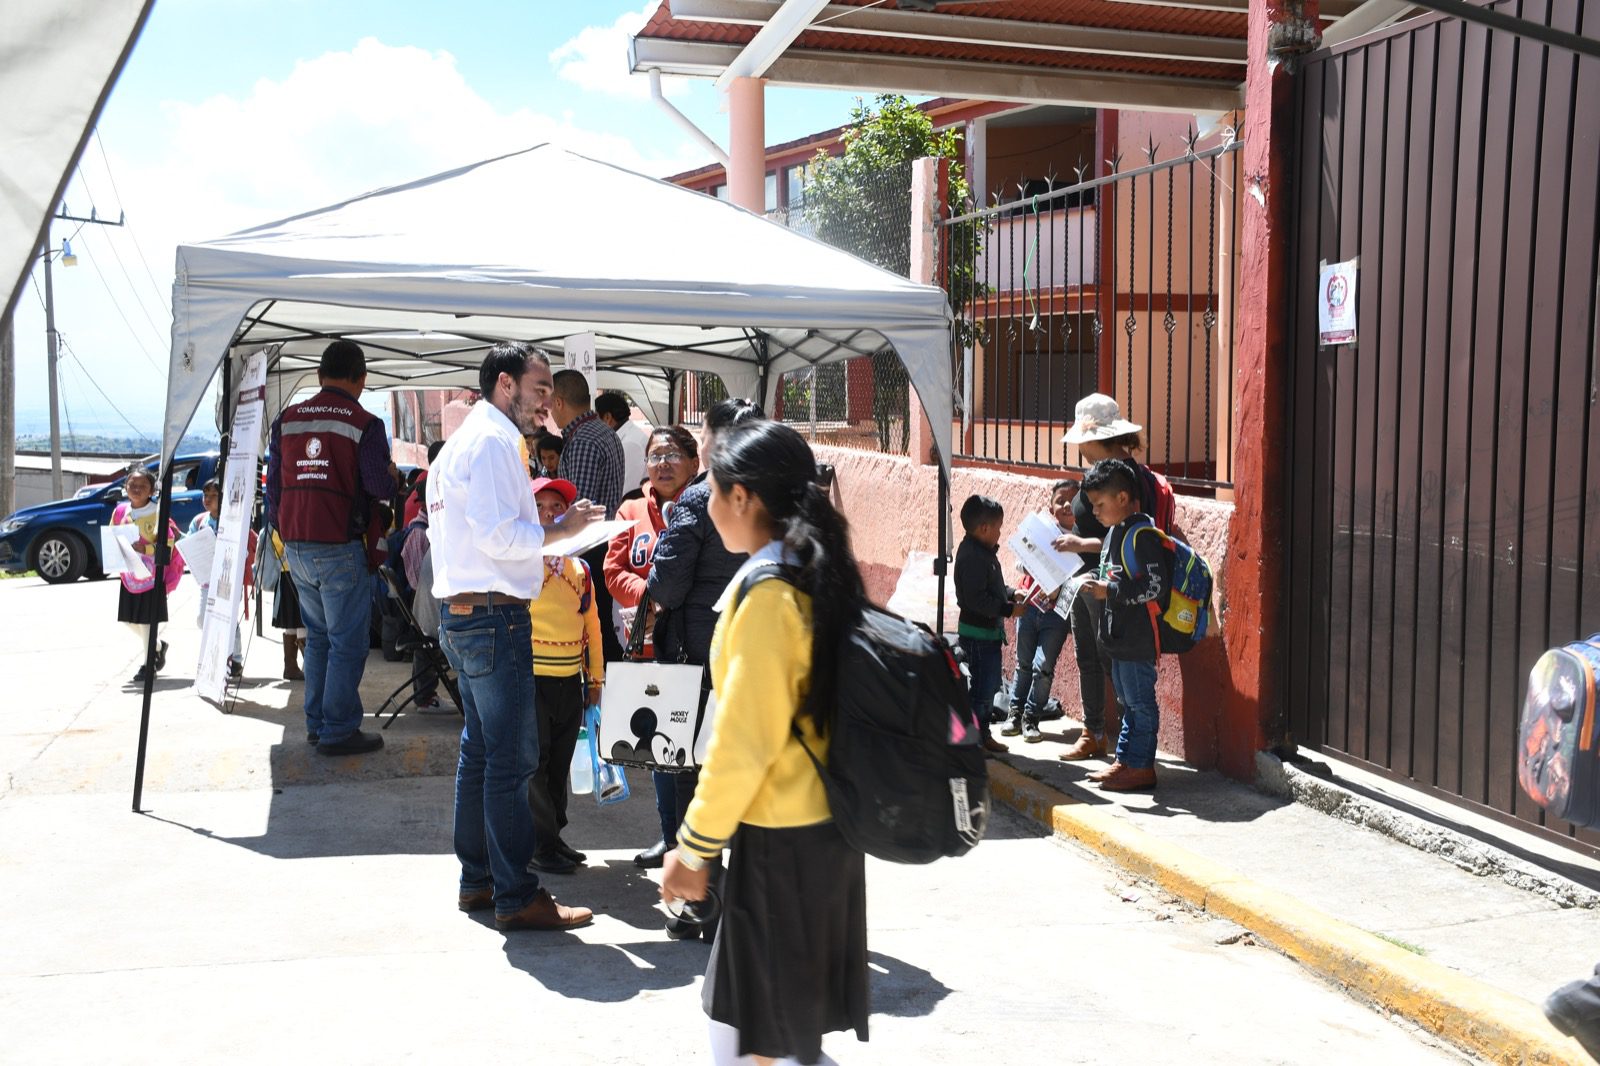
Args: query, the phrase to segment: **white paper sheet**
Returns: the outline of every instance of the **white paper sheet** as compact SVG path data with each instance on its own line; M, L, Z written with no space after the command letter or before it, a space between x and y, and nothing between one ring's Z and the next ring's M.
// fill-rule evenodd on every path
M634 521L623 519L593 523L577 536L557 543L544 549L542 555L549 557L568 557L581 555L601 544L607 543L618 535L632 530Z
M128 573L138 580L148 579L151 574L143 559L133 548L133 544L139 537L139 529L135 524L101 525L101 554L104 572L108 574L119 574Z
M1024 517L1016 533L1007 541L1023 568L1047 594L1055 593L1086 566L1079 556L1058 551L1052 547L1053 541L1063 534L1053 519L1045 513L1034 513Z
M216 534L209 526L204 526L199 530L181 538L178 543L178 549L190 572L195 581L203 586L209 582L216 545Z

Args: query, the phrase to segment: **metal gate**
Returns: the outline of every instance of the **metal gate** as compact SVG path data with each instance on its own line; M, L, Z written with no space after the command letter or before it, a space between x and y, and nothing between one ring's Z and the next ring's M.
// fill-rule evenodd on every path
M1600 418L1596 418L1596 257L1600 234L1600 61L1458 20L1427 17L1303 60L1298 76L1295 244L1289 479L1283 488L1288 517L1286 723L1296 743L1338 752L1473 807L1592 850L1600 838L1545 817L1515 785L1517 719L1528 669L1545 648L1600 629ZM1359 258L1356 343L1318 347L1319 263ZM1600 0L1525 0L1500 7L1531 21L1600 38Z

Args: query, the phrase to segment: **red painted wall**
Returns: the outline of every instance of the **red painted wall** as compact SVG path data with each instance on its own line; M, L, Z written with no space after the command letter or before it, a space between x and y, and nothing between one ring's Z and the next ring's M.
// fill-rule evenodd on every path
M851 522L853 542L871 596L880 604L890 597L909 550L936 550L937 481L934 467L915 464L905 458L848 449L817 447L818 459L836 466L835 499ZM1224 709L1234 697L1229 661L1225 651L1231 620L1223 609L1221 635L1185 655L1162 657L1158 687L1162 713L1159 741L1162 749L1202 768L1217 767L1219 744L1254 744L1255 728L1246 727L1243 736L1224 736ZM951 486L953 510L971 493L993 496L1005 506L1008 528L1026 512L1044 508L1052 479L982 469L956 468ZM1217 573L1216 603L1222 608L1227 589L1227 546L1233 510L1229 503L1180 496L1178 521L1196 548L1211 562ZM1078 677L1069 641L1058 664L1054 692L1072 715L1079 712ZM1015 571L1015 559L1003 544L1000 555L1009 575ZM1006 671L1014 669L1008 646ZM960 539L957 523L951 546Z

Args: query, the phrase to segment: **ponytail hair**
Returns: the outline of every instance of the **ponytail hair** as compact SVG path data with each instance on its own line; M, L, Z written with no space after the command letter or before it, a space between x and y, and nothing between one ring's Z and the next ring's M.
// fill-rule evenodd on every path
M790 579L812 599L813 635L809 696L805 708L820 736L827 734L836 700L838 644L859 618L866 600L864 585L850 543L848 524L816 481L816 461L808 444L795 430L779 422L760 420L744 423L719 434L709 457L710 475L722 493L739 484L759 499L780 533L786 553L797 561Z

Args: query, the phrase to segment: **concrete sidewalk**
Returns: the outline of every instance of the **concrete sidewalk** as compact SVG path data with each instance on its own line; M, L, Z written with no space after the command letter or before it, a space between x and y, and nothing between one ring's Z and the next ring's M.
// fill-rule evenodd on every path
M1046 741L1032 745L1007 737L1009 753L992 765L995 796L1060 835L1102 854L1191 904L1230 918L1369 1003L1413 1019L1468 1051L1496 1062L1590 1062L1580 1049L1549 1026L1536 1005L1556 986L1589 974L1600 954L1600 909L1564 905L1548 896L1594 902L1591 888L1573 881L1563 894L1560 869L1542 871L1541 895L1496 877L1480 876L1372 830L1210 773L1163 761L1155 794L1111 795L1084 779L1105 762L1064 763L1055 758L1078 733L1075 722L1046 723ZM1575 861L1569 870L1585 880L1589 864Z

